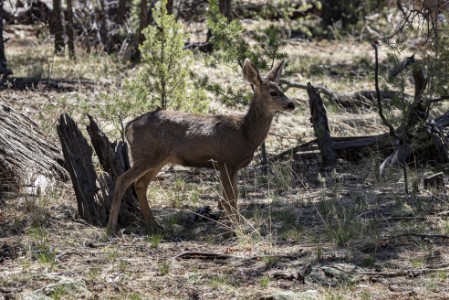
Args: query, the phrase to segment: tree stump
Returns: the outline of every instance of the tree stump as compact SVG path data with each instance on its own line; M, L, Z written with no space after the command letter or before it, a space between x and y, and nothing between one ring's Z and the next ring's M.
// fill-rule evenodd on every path
M8 197L10 195L14 196L23 193L37 195L46 192L47 188L52 188L58 181L69 179L66 170L62 167L63 159L59 147L42 133L34 122L26 116L17 111L5 104L0 102L0 199Z
M75 192L77 200L79 213L82 218L92 225L105 226L107 223L115 185L116 178L129 168L129 162L126 144L122 142L116 143L111 143L106 136L100 129L91 116L88 116L90 123L87 128L92 144L101 166L104 171L96 173L93 162L93 151L86 138L84 137L74 121L69 115L63 113L60 117L57 127L60 140L66 162L66 167L69 172L70 176ZM133 188L129 188L123 199L118 221L120 226L127 225L136 221L143 222L143 217Z
M337 163L337 157L333 146L333 142L331 138L328 124L327 113L320 95L312 85L308 82L307 91L309 98L309 104L311 112L311 120L317 140L318 145L321 153L323 166L326 168L330 168L334 167Z

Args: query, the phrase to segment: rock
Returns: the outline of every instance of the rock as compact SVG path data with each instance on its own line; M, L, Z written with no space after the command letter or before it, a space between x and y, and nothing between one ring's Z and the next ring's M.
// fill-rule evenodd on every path
M317 290L306 290L308 291L301 292L285 291L275 292L268 296L261 297L260 300L317 300L322 298Z
M79 298L83 296L84 294L85 298L89 298L91 295L90 291L87 288L85 281L81 279L63 278L58 282L53 284L51 284L43 288L44 293L48 295L52 294L55 290L62 289L63 289L64 292L68 294L75 295Z
M23 300L42 300L53 299L52 294L56 293L65 295L69 295L76 299L82 299L80 298L89 299L92 297L92 293L88 290L86 284L84 280L65 277L60 277L60 280L58 282L50 284L40 289L33 291L23 293L19 298ZM65 298L64 296L61 298Z

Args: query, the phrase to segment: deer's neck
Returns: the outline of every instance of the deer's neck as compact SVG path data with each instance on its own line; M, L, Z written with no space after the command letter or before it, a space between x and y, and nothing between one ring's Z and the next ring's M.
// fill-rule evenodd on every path
M258 146L260 146L265 139L269 131L272 120L274 116L273 112L268 112L264 106L263 99L259 95L255 95L251 103L248 111L246 115L244 116L243 127L245 134L253 151L255 151Z

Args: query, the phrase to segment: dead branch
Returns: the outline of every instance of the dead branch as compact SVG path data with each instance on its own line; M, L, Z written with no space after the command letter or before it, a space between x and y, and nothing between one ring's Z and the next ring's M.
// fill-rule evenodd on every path
M368 272L353 270L345 270L334 265L333 268L346 273L353 274L370 276L391 278L396 277L405 276L413 278L422 275L429 273L435 272L448 271L449 269L445 263L439 267L434 266L420 269L413 269L401 270L393 272Z
M345 159L351 161L356 161L364 157L369 153L375 152L378 153L382 153L386 155L390 154L393 150L393 142L389 134L381 134L374 136L366 136L344 137L331 137L332 144L338 158ZM303 153L318 150L317 139L311 141L284 151L270 158L271 161L278 161L297 153Z
M336 103L342 107L347 108L361 107L370 108L374 106L376 97L376 91L370 91L368 90L342 94L343 93L338 93L327 87L320 85L313 85L318 91L331 99ZM296 88L300 89L307 90L307 84L281 79L281 82L283 86L285 91L291 88ZM399 95L399 93L391 91L380 91L382 97L382 101L386 103L390 100L396 97L403 96L403 94ZM409 94L404 96L408 98L412 98Z
M307 92L309 97L309 104L311 112L311 120L317 140L318 145L322 156L322 160L323 166L327 168L331 168L337 164L337 157L335 153L330 135L326 110L324 106L323 102L319 94L309 82L308 84Z
M268 255L246 256L242 256L227 254L210 252L194 251L185 251L173 257L174 260L185 259L202 259L206 260L223 259L240 259L255 260L259 260L265 258L281 258L293 260L291 259L297 259L303 256L303 253L299 255Z
M382 101L382 97L380 92L378 76L379 67L378 56L378 50L377 46L374 42L372 45L375 51L375 86L377 98L377 103L379 114L383 123L387 128L388 126L389 132L391 137L398 140L399 138L397 135L393 126L386 118L383 112Z
M446 268L430 268L416 269L402 270L395 272L356 272L357 274L362 275L372 276L385 277L389 278L396 277L405 276L413 278L418 276L423 275L428 273L445 271L449 271L449 267L444 267Z
M395 239L403 237L408 237L410 236L422 238L422 239L427 238L441 239L445 239L449 240L449 235L439 234L428 234L410 233L403 233L405 234L400 234L398 235L385 237L385 239Z
M225 259L236 258L241 259L245 257L240 256L218 253L207 252L193 251L185 251L173 257L173 259L177 260L182 259L204 259L208 260L221 259Z

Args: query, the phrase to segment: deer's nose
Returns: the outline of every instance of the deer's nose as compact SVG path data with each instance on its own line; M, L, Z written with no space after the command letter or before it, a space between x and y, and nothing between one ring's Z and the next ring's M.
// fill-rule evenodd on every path
M286 107L286 110L290 110L291 111L295 109L295 104L293 102L289 102Z

